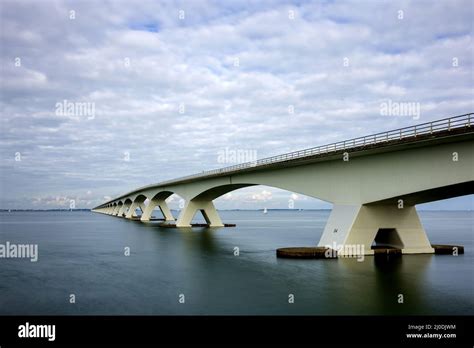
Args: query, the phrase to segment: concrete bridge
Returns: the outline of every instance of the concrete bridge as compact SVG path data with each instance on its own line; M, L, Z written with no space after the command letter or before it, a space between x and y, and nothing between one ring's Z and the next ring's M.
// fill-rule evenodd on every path
M335 245L342 246L363 245L367 255L373 254L371 247L373 242L402 249L402 253L434 253L415 208L417 204L450 198L474 193L474 113L454 117L343 141L197 174L139 188L97 206L92 211L137 220L136 209L142 210L140 221L149 221L154 209L158 206L167 222L175 220L165 200L175 192L186 201L176 222L176 227L189 227L196 212L201 211L209 227L223 227L222 222L212 200L232 191L254 185L265 185L299 193L333 203L333 208L318 246Z

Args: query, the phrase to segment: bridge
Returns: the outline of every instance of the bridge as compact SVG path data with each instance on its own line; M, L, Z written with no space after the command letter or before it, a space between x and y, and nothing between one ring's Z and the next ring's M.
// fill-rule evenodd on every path
M94 212L148 222L155 208L159 208L166 222L174 221L178 228L191 227L191 222L197 211L201 212L209 227L220 227L224 226L214 205L213 200L229 192L242 188L257 185L266 185L317 198L332 203L333 208L318 245L322 246L333 245L342 246L363 245L366 255L374 254L370 247L375 243L398 248L404 253L434 253L415 208L417 204L440 200L474 193L474 114L472 113L356 138L218 169L142 187L112 199L94 208ZM165 200L173 194L180 196L186 201L176 221ZM136 212L138 208L142 212L139 218Z

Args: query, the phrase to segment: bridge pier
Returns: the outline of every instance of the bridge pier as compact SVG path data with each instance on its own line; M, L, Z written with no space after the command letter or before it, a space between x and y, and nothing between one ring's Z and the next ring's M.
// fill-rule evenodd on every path
M134 217L137 217L136 210L136 208L140 207L140 203L135 201L136 202L131 203L130 207L126 213L126 214L125 218L130 219Z
M140 208L141 212L140 219L142 215L143 217L143 214L146 208L146 206L144 202L144 201L138 204L139 209Z
M119 213L122 208L123 205L118 204L116 210L115 210L113 215L115 216L119 216Z
M115 205L111 215L114 216L116 216L118 213L118 209L119 211L120 207L119 205Z
M126 212L126 210L128 206L128 205L124 203L119 210L119 211L117 216L122 217L123 217L124 212Z
M209 227L224 227L224 226L212 201L188 200L185 206L181 211L178 218L176 225L178 227L191 227L191 223L194 216L199 209L204 217Z
M335 204L318 245L319 247L342 248L338 255L347 255L355 250L360 250L365 255L373 255L372 243L380 241L384 245L399 248L405 254L434 253L425 231L414 206L406 206L400 209L396 206L390 205L339 205Z
M150 220L152 213L157 205L160 209L164 217L165 221L175 221L175 219L172 214L170 209L169 209L168 205L164 199L157 199L155 200L150 200L149 204L146 206L144 210L142 209L143 213L141 217L141 221L150 221Z

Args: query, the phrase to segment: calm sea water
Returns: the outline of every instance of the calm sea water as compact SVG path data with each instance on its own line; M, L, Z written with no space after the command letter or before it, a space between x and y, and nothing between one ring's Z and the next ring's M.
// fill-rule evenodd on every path
M474 216L472 212L420 212L421 219L432 243L463 244L467 253L458 256L430 255L406 255L391 262L378 262L372 256L359 263L354 259L322 260L299 260L277 259L274 251L279 247L316 245L328 217L329 211L269 211L267 215L254 211L220 211L223 222L238 224L235 228L179 230L158 228L155 223L146 224L89 212L22 212L0 213L0 243L38 243L40 259L35 263L22 259L0 259L0 314L64 314L73 315L96 314L266 314L364 315L375 314L474 314ZM76 304L69 304L70 294L76 295ZM294 294L294 304L288 304L288 294ZM398 304L398 294L404 294L404 304ZM131 256L124 256L124 247L130 247ZM179 303L179 294L184 294L185 304ZM240 248L240 256L234 256L234 247Z

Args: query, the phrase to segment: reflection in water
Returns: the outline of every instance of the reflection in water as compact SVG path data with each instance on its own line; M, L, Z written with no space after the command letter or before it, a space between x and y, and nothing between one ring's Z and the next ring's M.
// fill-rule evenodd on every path
M0 279L9 279L0 283L0 314L300 314L345 314L474 314L472 256L472 213L438 213L421 217L432 242L445 243L454 242L465 245L467 253L459 257L424 255L406 255L389 259L366 256L363 262L348 258L332 260L303 260L277 259L275 251L279 247L313 245L318 240L328 216L326 211L279 212L271 211L266 215L252 211L221 213L224 222L237 223L237 227L216 229L202 228L186 229L160 228L157 223L142 223L90 213L11 213L0 216L0 240L39 243L40 262L34 264L20 260L1 260ZM77 306L69 306L62 299L73 289L81 299ZM451 229L456 222L456 238L444 232ZM131 248L131 257L123 256L124 245ZM178 294L185 294L186 304L178 304ZM289 293L294 295L295 304L288 304ZM404 294L404 304L398 304L398 294ZM234 247L239 247L239 256L234 255Z
M413 312L422 312L425 306L424 301L425 284L426 272L430 265L433 255L395 255L387 257L374 257L376 290L377 294L376 299L380 307L385 306L387 314L401 314ZM387 295L389 300L387 302Z
M219 246L213 234L218 233L219 229L215 228L197 228L193 229L189 228L190 229L176 229L182 236L186 248L189 253L197 253L214 254L218 252Z
M337 273L340 286L331 287L330 299L345 304L340 308L336 308L338 312L333 314L349 313L354 314L365 314L381 312L389 314L400 314L418 312L422 312L425 307L423 299L425 289L424 280L426 271L430 264L433 255L405 255L396 257L382 257L366 256L361 263L354 258L340 258L336 260L319 260L315 262L332 262L336 265L330 269L325 267L332 274ZM403 295L403 303L398 303L400 294Z

